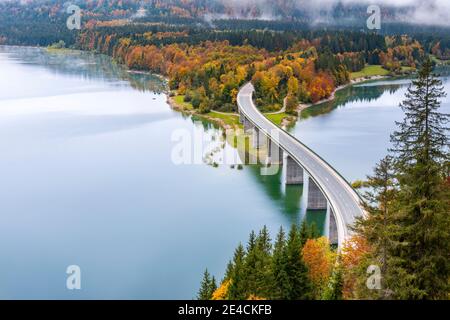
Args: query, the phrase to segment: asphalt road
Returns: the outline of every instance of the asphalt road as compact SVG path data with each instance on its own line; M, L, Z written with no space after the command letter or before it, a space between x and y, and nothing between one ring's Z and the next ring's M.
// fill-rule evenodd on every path
M252 99L254 89L253 84L249 83L241 88L237 100L240 111L246 118L268 136L295 160L299 164L306 170L322 191L327 199L330 206L335 217L338 231L338 243L340 248L350 233L348 227L354 223L356 218L362 216L364 212L358 195L343 177L338 174L334 168L333 168L316 154L297 139L268 120L255 106Z

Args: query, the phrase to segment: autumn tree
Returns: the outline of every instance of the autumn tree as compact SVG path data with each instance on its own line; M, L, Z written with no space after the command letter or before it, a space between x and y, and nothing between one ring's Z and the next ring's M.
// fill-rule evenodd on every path
M326 237L320 237L319 239L308 239L302 250L302 257L308 269L308 275L314 287L314 294L316 298L320 298L324 289L329 281L335 261L335 256L331 249L329 241Z

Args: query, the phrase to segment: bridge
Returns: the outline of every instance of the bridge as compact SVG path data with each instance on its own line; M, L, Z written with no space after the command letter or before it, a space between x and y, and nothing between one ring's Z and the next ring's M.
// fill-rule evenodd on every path
M246 83L239 92L237 99L240 119L244 126L245 131L251 130L253 134L253 145L256 149L267 145L268 154L267 164L279 164L286 160L286 169L285 180L286 184L303 184L305 180L305 172L309 175L307 207L308 210L327 210L329 222L325 224L328 228L327 232L331 241L336 243L340 249L350 233L349 226L353 225L356 218L364 214L360 197L345 179L329 164L300 141L267 119L256 107L252 98L255 89L251 83Z

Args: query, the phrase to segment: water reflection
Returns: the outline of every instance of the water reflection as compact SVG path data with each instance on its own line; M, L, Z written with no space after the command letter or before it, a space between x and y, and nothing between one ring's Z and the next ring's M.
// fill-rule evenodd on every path
M328 113L335 109L346 105L347 104L356 102L367 103L374 101L380 98L383 94L388 93L392 95L396 93L401 88L410 84L409 79L401 82L375 82L352 86L343 89L337 92L333 101L329 101L309 108L302 111L301 118L304 119Z
M158 93L164 92L166 88L164 81L158 76L147 73L129 71L122 66L117 64L108 56L73 50L48 50L44 48L22 47L18 48L13 46L0 46L0 54L5 55L10 61L14 61L19 64L43 67L49 70L52 74L57 75L71 76L87 80L96 80L106 82L118 87L131 87L142 92L148 91Z
M334 167L350 182L363 179L372 172L373 168L378 161L386 155L390 146L390 135L396 128L395 122L403 119L404 115L398 104L405 99L405 95L412 80L405 78L369 82L352 86L337 92L335 100L304 110L299 121L291 131L297 137L330 163ZM448 96L441 101L441 112L450 113L450 97ZM450 82L448 77L442 77L445 92L450 92Z

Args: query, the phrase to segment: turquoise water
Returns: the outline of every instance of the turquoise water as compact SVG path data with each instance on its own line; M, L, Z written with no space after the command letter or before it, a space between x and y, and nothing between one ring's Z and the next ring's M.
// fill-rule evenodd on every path
M205 267L220 278L238 243L246 241L249 233L266 225L274 234L280 226L289 227L291 223L300 221L304 215L304 189L299 186L284 187L282 173L272 176L261 176L259 166L245 166L242 170L219 161L224 156L239 159L237 151L223 141L222 130L171 110L163 93L164 83L158 77L127 72L106 57L84 53L51 53L35 48L0 47L0 298L37 299L189 299L194 298ZM341 91L336 102L308 110L292 131L339 170L349 180L364 178L378 159L385 154L394 120L402 118L397 106L406 88L403 80L360 86ZM176 132L192 138L191 158L200 160L190 165L177 165L173 160ZM66 267L77 264L81 269L81 290L69 291L66 287ZM323 226L324 213L307 212L307 219ZM195 147L205 141L207 145L205 149ZM218 167L211 165L211 158L219 163Z
M258 167L245 167L242 171L227 165L212 166L204 160L206 151L193 148L191 156L202 160L198 164L176 165L172 160L174 132L184 132L198 142L197 133L205 140L213 140L211 149L217 148L237 157L236 151L221 140L221 130L207 124L194 122L191 118L171 110L162 91L163 85L160 79L147 75L127 73L105 57L79 53L48 53L40 49L0 47L0 298L112 299L190 299L195 297L205 267L220 278L226 265L239 241L246 241L250 231L266 225L275 232L282 226L289 227L292 222L299 221L301 190L291 189L286 193L279 175L269 178L260 176ZM81 291L66 290L66 267L77 264L81 269Z
M390 135L396 128L395 122L403 120L403 113L398 104L403 100L411 79L399 79L397 80L385 80L361 84L350 87L338 92L335 100L303 111L302 118L292 130L295 135L325 159L343 175L347 180L352 181L363 179L372 172L374 165L386 155L390 146ZM442 112L450 113L450 95L442 100ZM450 94L450 78L443 78L444 91Z

